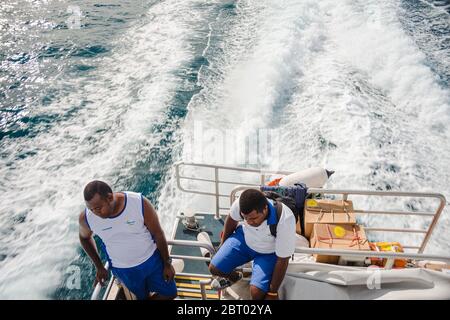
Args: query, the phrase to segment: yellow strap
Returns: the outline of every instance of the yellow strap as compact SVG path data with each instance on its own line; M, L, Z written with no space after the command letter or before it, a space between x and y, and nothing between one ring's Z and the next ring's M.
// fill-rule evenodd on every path
M208 279L210 278L206 276L204 277L189 276L175 275L175 279L187 280L198 281Z
M200 284L183 283L178 283L177 281L176 285L177 287L186 288L194 288L198 289L200 288ZM211 290L211 286L206 284L205 289Z
M202 298L201 294L200 293L196 293L188 292L178 291L178 296L183 297L189 297ZM206 294L206 297L209 299L219 299L219 298L218 294Z

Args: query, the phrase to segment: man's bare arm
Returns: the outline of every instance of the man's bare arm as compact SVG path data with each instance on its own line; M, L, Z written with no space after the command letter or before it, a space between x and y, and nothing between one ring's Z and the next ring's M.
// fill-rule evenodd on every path
M80 243L84 250L90 258L94 264L96 268L96 279L94 283L94 287L98 281L103 285L105 280L108 278L108 274L104 267L98 252L96 244L92 236L93 232L90 229L86 223L84 210L79 216L79 235Z
M173 267L171 265L168 261L169 257L168 247L164 232L162 229L156 212L149 200L144 197L144 222L156 243L158 249L161 255L162 261L163 259L165 269L169 268L170 270L165 270L165 273L166 280L171 280L174 275Z
M284 258L282 258L278 257L276 262L271 281L269 291L274 293L278 292L279 287L285 276L286 272L289 262L290 257Z
M234 232L238 225L238 222L236 221L228 215L226 219L220 245L222 245L229 236Z

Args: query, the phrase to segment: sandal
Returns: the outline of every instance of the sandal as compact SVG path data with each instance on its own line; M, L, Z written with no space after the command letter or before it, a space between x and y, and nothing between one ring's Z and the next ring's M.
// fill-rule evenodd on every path
M239 281L243 278L243 274L242 272L238 272L238 279L234 282L226 278L221 277L217 278L214 279L211 283L211 288L217 290L221 290L231 286L232 285Z

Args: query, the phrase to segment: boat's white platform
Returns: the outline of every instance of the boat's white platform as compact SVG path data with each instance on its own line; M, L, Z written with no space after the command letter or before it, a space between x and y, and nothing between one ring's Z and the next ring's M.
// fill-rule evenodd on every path
M320 268L314 263L309 265L291 265L280 289L280 297L284 299L296 299L300 300L307 299L338 299L342 300L375 299L450 299L450 275L443 272L419 268L404 269L378 270L367 268L363 270L345 270L341 268L319 271L327 268Z

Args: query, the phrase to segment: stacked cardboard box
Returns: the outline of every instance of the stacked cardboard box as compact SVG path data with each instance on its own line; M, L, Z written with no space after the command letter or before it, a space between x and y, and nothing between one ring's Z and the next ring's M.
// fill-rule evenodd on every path
M314 248L350 250L365 250L370 251L369 244L363 227L355 224L314 224L310 240L310 246ZM339 262L339 256L323 255L314 255L317 262L336 264Z
M396 242L383 242L369 243L363 227L356 224L356 219L352 201L346 200L308 199L305 202L304 220L305 228L305 236L310 239L310 248L316 248L350 250L379 251L404 252L400 243ZM328 255L314 255L317 262L337 264L340 260L342 264L349 261L354 262L366 262L365 257L345 256L341 257ZM370 258L371 264L384 267L388 259L376 258ZM408 261L404 259L396 259L394 262L394 267L399 268L404 268Z
M363 227L356 224L356 218L352 201L346 200L309 199L305 201L305 236L310 238L310 244L311 248L316 248L350 250L365 250L370 251L369 244ZM340 260L340 256L322 255L314 255L317 262L337 264ZM346 260L349 259L353 261L365 261L364 256L362 259L356 258L342 257Z
M356 224L356 220L352 201L345 200L307 199L305 202L305 237L310 238L315 224L339 224L352 225Z

